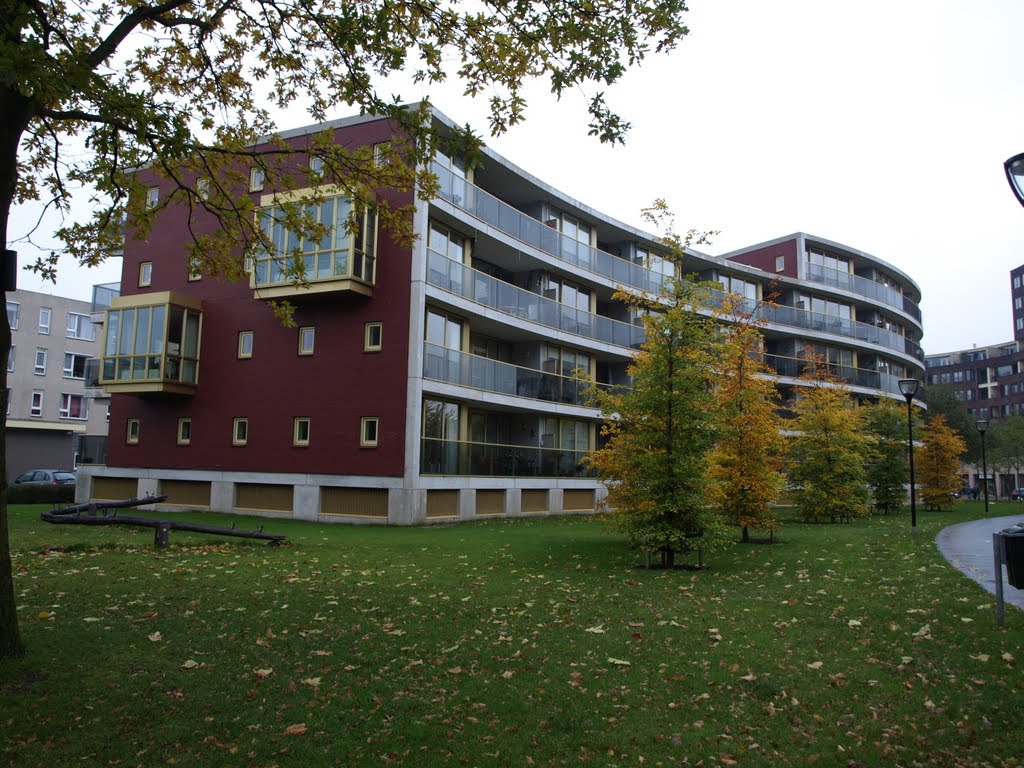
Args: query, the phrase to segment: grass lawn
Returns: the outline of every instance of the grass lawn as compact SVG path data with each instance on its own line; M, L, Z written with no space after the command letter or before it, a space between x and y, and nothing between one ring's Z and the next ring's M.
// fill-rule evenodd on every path
M12 507L11 529L19 613L28 658L0 664L0 765L243 766L770 766L1024 766L1024 614L1008 606L1005 630L995 627L994 598L945 563L933 542L943 526L983 515L983 503L969 501L946 513L919 512L919 535L912 541L908 514L832 526L785 521L776 545L741 545L710 556L707 571L645 571L632 568L638 557L593 519L537 519L409 529L336 526L194 514L189 519L286 533L287 547L172 531L170 549L154 551L152 530L53 526L38 521L39 507ZM992 514L1011 514L1019 508L999 503Z

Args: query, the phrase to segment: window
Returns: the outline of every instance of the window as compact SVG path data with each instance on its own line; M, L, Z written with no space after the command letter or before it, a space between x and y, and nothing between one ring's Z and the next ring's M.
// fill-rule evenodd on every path
M1022 283L1020 274L1013 277L1013 289L1019 289Z
M16 345L12 345L9 352L7 363L7 372L14 372L15 362Z
M47 350L43 348L37 348L35 354L34 373L41 376L46 374L47 354Z
M31 398L30 415L33 417L42 417L44 394L42 390L33 390L31 394Z
M780 272L784 271L785 267L785 256L776 256L775 261L775 271Z
M126 425L126 444L138 444L140 436L140 420L137 418L128 418Z
M376 447L378 444L378 439L379 421L378 417L364 417L361 419L360 432L360 446L365 447Z
M19 326L20 308L20 304L12 301L6 301L6 307L9 326L11 330L17 330Z
M297 417L294 419L293 432L293 445L298 446L308 446L310 441L310 419L307 417Z
M39 311L38 333L44 335L49 335L52 312L50 308L42 307Z
M103 386L120 386L120 391L127 391L138 382L196 386L198 381L198 357L202 315L198 301L192 306L167 303L107 310L101 379ZM170 294L156 294L166 297Z
M374 165L379 167L388 163L390 158L390 142L380 142L373 145L373 159Z
M189 445L191 438L191 417L179 417L177 424L177 445Z
M246 359L253 357L254 332L250 331L241 331L238 335L238 339L237 358Z
M1014 308L1018 310L1024 308L1024 299L1019 296L1014 298Z
M95 328L88 315L68 312L67 327L66 337L71 338L89 341L95 340Z
M298 334L298 355L312 355L314 351L315 331L315 327L300 327Z
M251 169L250 176L250 192L260 191L264 188L265 180L265 173L263 169L259 167L255 167Z
M237 417L233 419L232 436L232 445L238 446L242 446L246 445L248 436L248 419L244 417Z
M89 355L74 353L65 353L64 357L63 372L63 378L84 379L86 364L90 357Z
M635 263L641 264L646 268L664 277L670 278L675 277L676 271L676 264L671 260L658 255L645 248L637 246L636 250Z
M736 276L725 274L720 274L718 281L723 287L723 289L726 293L739 295L740 297L756 301L758 297L758 293L757 284L751 281L740 278Z
M152 187L147 189L146 198L146 206L151 209L156 207L159 201L159 187Z
M369 322L365 324L364 343L364 351L380 351L382 346L382 322Z
M152 273L152 261L141 262L139 266L139 272L138 283L139 287L147 287L151 285Z
M11 388L7 386L6 391L6 415L9 416L11 407Z
M324 162L323 158L315 155L310 155L309 166L312 175L322 175L323 172Z
M848 259L819 251L808 249L807 254L807 261L812 265L822 267L836 271L846 273L850 272L850 263Z
M459 319L433 309L428 309L426 321L426 343L441 347L456 350L462 350L463 322Z
M198 197L202 200L207 200L209 196L210 180L205 178L201 178L197 180L195 190Z
M435 222L431 222L428 239L428 248L460 264L465 262L466 241L464 237Z
M202 277L202 272L198 266L190 261L188 267L187 278L189 282L194 282L200 280Z
M253 252L253 283L254 287L292 286L299 271L309 281L336 281L354 279L372 286L375 280L377 209L371 206L354 212L352 202L346 197L332 197L305 208L304 213L327 230L320 239L309 239L287 229L284 222L285 216L283 208L272 206L259 211L259 222L265 236L272 245L271 251L258 249Z
M59 414L61 418L81 419L83 420L87 418L87 400L82 394L62 393Z

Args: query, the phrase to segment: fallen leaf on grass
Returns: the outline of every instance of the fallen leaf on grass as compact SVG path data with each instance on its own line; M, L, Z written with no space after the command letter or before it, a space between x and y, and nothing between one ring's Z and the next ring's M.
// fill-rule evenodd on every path
M861 626L861 622L858 620L854 619L850 619L848 622L848 626L851 627L857 627Z
M147 636L150 641L155 642L159 642L163 639L161 633L158 631Z
M606 632L602 625L594 625L596 626L589 627L585 629L585 632L595 634L602 634Z
M184 669L189 670L197 668L202 665L192 659L188 659L180 666Z
M305 723L299 723L288 726L284 731L284 735L302 735L306 733L307 727Z
M273 672L273 668L264 668L262 669L254 669L254 673L255 673L257 677L264 678L268 677Z
M817 662L810 663L807 665L809 669L819 669L823 666L823 662L819 661L815 661Z
M626 660L617 659L612 657L607 658L607 662L614 665L623 666L631 666L631 662Z
M1007 652L1004 652L1001 657L1004 661L1010 662L1014 661L1014 657L1011 653Z
M740 677L739 680L743 681L752 682L756 680L757 678L756 674L752 673Z
M82 621L89 622L96 622L100 621L100 619L95 617L85 617Z
M312 677L310 678L303 679L299 681L304 685L306 685L315 689L319 687L321 681L321 677Z

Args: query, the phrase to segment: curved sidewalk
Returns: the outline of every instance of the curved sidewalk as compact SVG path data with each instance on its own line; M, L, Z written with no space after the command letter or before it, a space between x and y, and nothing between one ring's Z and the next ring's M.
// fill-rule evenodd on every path
M936 539L937 548L951 564L991 593L995 594L995 575L992 534L1024 520L1024 509L1021 514L1006 517L988 518L953 525L941 530ZM1024 610L1024 591L1010 586L1005 582L1005 572L998 574L1003 581L1004 602Z

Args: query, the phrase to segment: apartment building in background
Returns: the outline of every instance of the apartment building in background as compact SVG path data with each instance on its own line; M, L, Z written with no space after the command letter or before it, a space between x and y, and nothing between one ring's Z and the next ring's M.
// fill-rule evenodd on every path
M91 372L99 362L100 339L93 321L93 305L87 302L26 290L7 292L6 309L12 337L12 348L7 361L7 404L6 475L8 482L29 468L71 469L85 462L101 463L106 460L106 443L109 397L97 386L87 386ZM101 318L103 306L96 313Z
M605 494L583 460L598 445L601 414L589 405L573 372L581 368L600 386L628 385L627 367L644 338L641 320L613 296L620 285L655 292L676 268L655 236L609 217L568 196L487 148L475 168L440 152L431 164L441 189L432 200L414 199L412 191L378 190L378 200L416 204L414 244L402 246L379 228L375 210L359 211L359 227L345 228L352 205L345 197L327 197L312 213L332 231L310 243L283 229L275 194L301 198L302 189L271 189L255 168L249 192L277 252L251 255L249 283L231 283L190 272L185 255L186 226L211 227L213 222L171 205L158 218L147 240L126 239L121 289L106 313L100 382L112 395L108 463L81 473L79 500L165 494L167 509L196 508L335 522L409 524L593 511ZM787 401L794 397L809 356L824 359L860 399L900 399L897 379L922 375L920 290L908 275L872 255L799 232L719 257L689 250L683 269L720 284L717 299L734 292L763 324L766 358ZM304 154L312 135L325 131L349 147L391 142L392 126L385 120L361 116L288 131L282 137L299 150L293 162L314 167L319 158ZM281 269L297 252L304 261L309 287L293 286ZM293 303L295 327L283 327L267 302L284 298ZM154 175L149 196L158 202L170 189ZM452 121L435 111L437 128L450 131Z

